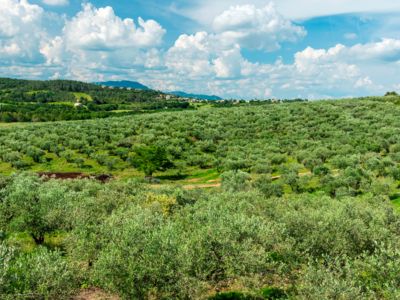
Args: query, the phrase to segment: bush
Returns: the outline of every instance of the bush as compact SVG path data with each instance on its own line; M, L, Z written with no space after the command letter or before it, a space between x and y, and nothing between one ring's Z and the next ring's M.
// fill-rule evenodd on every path
M4 244L0 244L0 294L7 299L25 298L34 299L70 299L71 295L78 286L78 272L70 267L59 252L52 252L41 247L29 254L17 254L14 249L7 248Z
M230 171L226 172L221 175L222 181L222 188L226 191L234 192L243 191L249 188L250 186L250 178L251 180L250 174L247 173L239 170L240 171Z
M253 186L261 192L267 197L279 197L283 196L284 192L282 183L272 181L271 176L267 175L263 175L265 176L261 176L254 182Z
M54 182L50 182L45 185L41 185L41 179L36 176L27 174L23 174L13 178L13 182L8 185L4 191L4 199L0 203L0 224L9 231L28 232L37 244L43 244L45 235L61 228L64 219L65 211L65 189L61 188Z
M279 299L287 299L288 297L285 291L281 289L273 287L267 287L262 289L261 293L264 299L272 300Z

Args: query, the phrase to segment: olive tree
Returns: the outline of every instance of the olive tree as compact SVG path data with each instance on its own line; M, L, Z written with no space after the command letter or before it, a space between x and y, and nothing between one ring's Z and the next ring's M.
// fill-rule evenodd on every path
M64 214L63 207L66 202L64 198L65 190L62 186L57 185L57 183L50 182L43 187L42 182L37 176L23 174L15 177L12 182L4 190L3 199L0 203L0 218L1 226L8 231L28 232L36 244L44 244L45 234L53 232L61 227Z
M134 152L129 159L132 165L139 170L145 173L145 176L151 177L155 171L162 171L172 167L173 164L168 157L167 152L163 148L155 146L143 146L141 147L137 147Z

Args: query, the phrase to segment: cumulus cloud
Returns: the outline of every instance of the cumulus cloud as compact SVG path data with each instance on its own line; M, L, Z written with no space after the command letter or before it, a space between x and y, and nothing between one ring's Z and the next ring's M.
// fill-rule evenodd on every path
M150 20L146 21L139 17L137 24L130 18L122 19L115 14L114 10L110 7L97 8L88 3L83 5L82 10L71 19L66 21L62 34L56 37L41 47L41 53L46 59L48 65L67 66L62 72L69 76L73 76L80 80L97 74L114 72L118 74L125 74L127 68L158 68L162 63L161 53L156 48L161 44L166 31L156 21Z
M58 16L58 22L54 22L55 18L38 5L31 4L26 0L1 0L2 6L0 13L0 75L36 78L67 78L89 81L130 78L138 80L154 88L164 90L184 90L190 92L216 94L229 98L268 98L273 96L292 98L296 97L311 98L353 96L368 94L382 94L386 90L399 89L400 65L400 39L383 39L379 41L349 46L340 44L327 49L306 48L295 54L293 62L287 63L278 58L275 63L257 63L249 61L243 53L245 49L258 50L265 55L279 48L282 43L299 40L306 34L304 29L281 16L272 5L248 5L241 3L217 14L208 30L190 34L182 34L169 49L164 49L163 38L166 30L154 20L120 18L111 7L97 8L90 4L84 4L81 11L71 18Z
M351 47L347 47L341 44L339 44L329 49L316 49L309 47L302 51L295 54L295 64L300 71L308 71L313 70L313 67L334 63L338 61L349 63L362 61L366 62L377 61L381 63L390 62L395 62L400 60L400 40L392 39L382 39L381 41L373 43L357 44Z
M273 3L271 3L262 8L258 8L253 5L244 5L232 6L214 19L213 26L216 32L220 33L222 39L229 41L233 44L237 43L245 48L270 51L276 50L280 48L280 43L285 41L294 42L306 35L306 31L303 27L295 25L289 20L285 18L277 12Z
M167 67L172 71L186 76L189 78L209 77L214 78L236 78L244 76L248 71L248 66L252 64L244 58L241 53L241 47L237 44L223 43L218 35L213 34L209 34L205 32L199 32L193 35L181 35L172 47L167 52L165 61Z
M160 24L152 20L144 20L139 17L137 22L130 18L123 19L117 16L111 7L97 8L88 3L84 4L81 11L75 16L69 19L65 17L48 12L38 5L29 3L28 0L1 0L0 21L0 63L2 67L0 71L3 76L19 76L25 73L25 77L44 77L48 78L53 76L87 80L95 80L103 75L112 73L124 75L132 72L129 68L140 70L164 68L163 55L159 49L166 31ZM61 4L62 1L50 0L46 4Z
M213 37L205 32L199 32L193 35L181 35L175 42L174 46L169 49L166 55L166 65L169 69L181 74L189 74L193 78L204 76L210 76L212 72L211 56L215 55L213 47L214 45L212 41Z
M122 19L116 16L112 7L96 8L90 4L84 4L83 10L76 15L72 20L68 21L64 29L64 34L68 45L72 48L76 47L85 50L97 50L106 51L129 47L136 48L147 48L156 46L160 44L166 31L156 22L152 20L145 21L141 18L138 19L138 27L132 18Z
M42 8L36 5L32 5L25 0L2 0L0 14L0 54L1 60L0 64L10 64L18 61L29 62L38 62L41 58L39 51L40 44L47 36L47 32L43 29L42 22L44 18L44 12Z
M275 9L274 4L270 4L260 9L252 5L233 6L215 18L213 23L214 33L198 32L192 35L183 34L176 41L173 47L168 50L166 57L166 66L175 72L195 78L203 76L214 76L218 78L237 78L251 74L255 66L243 57L241 52L243 48L256 50L271 51L279 49L281 42L294 41L306 35L305 30L282 17Z
M344 51L347 56L353 58L357 60L371 60L369 59L391 62L400 61L400 40L394 39L382 39L380 42L363 44L358 44Z
M275 96L292 98L297 97L314 99L318 98L341 97L375 94L383 94L386 89L398 88L397 78L400 76L399 47L400 40L386 39L373 43L359 44L349 47L340 44L327 49L316 49L309 47L296 53L292 64L285 64L280 58L273 64L251 63L242 56L239 46L229 48L218 42L218 35L203 33L182 36L168 52L174 54L174 64L168 66L176 75L178 84L192 92L205 92L223 95L227 97L254 98L263 98ZM202 78L200 87L194 82L198 82L198 76ZM171 62L171 57L167 56L167 62Z
M69 3L69 1L67 0L42 0L43 3L47 5L54 6L61 6L68 5Z

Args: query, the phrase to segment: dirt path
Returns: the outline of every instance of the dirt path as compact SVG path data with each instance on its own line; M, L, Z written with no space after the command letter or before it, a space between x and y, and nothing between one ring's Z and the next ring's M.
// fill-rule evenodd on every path
M183 189L188 190L200 189L209 188L213 188L220 187L221 185L221 183L211 183L209 184L200 184L194 185L196 184L190 185L185 185L184 184Z
M120 300L119 296L109 294L97 288L90 288L88 289L82 290L79 294L73 297L72 300Z
M187 184L182 186L183 189L188 190L202 189L209 188L217 188L221 187L221 184L220 179L209 180L207 183L200 184L196 184L196 182L200 180L198 179L192 179L187 181L187 182L192 184ZM312 175L312 171L308 171L306 172L298 173L299 177L303 177L308 175ZM277 176L273 176L270 178L274 181L278 180L283 176L281 175L275 175ZM163 186L161 185L152 185L152 187L157 188L159 188ZM332 173L336 173L340 170L332 170ZM333 175L338 177L338 174Z

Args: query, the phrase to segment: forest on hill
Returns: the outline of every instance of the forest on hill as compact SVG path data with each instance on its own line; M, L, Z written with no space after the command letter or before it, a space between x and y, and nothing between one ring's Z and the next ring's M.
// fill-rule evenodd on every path
M241 104L221 104L195 110L169 111L89 120L23 124L0 124L0 278L0 295L5 299L24 297L30 299L77 299L85 292L98 291L114 299L394 299L400 298L400 96L390 95L362 99ZM58 180L65 171L76 179Z
M100 118L163 110L173 110L186 109L190 108L190 104L179 97L174 97L168 96L160 92L152 90L139 90L128 88L116 88L75 81L63 80L40 81L0 78L0 122L38 122L66 120L76 120Z

